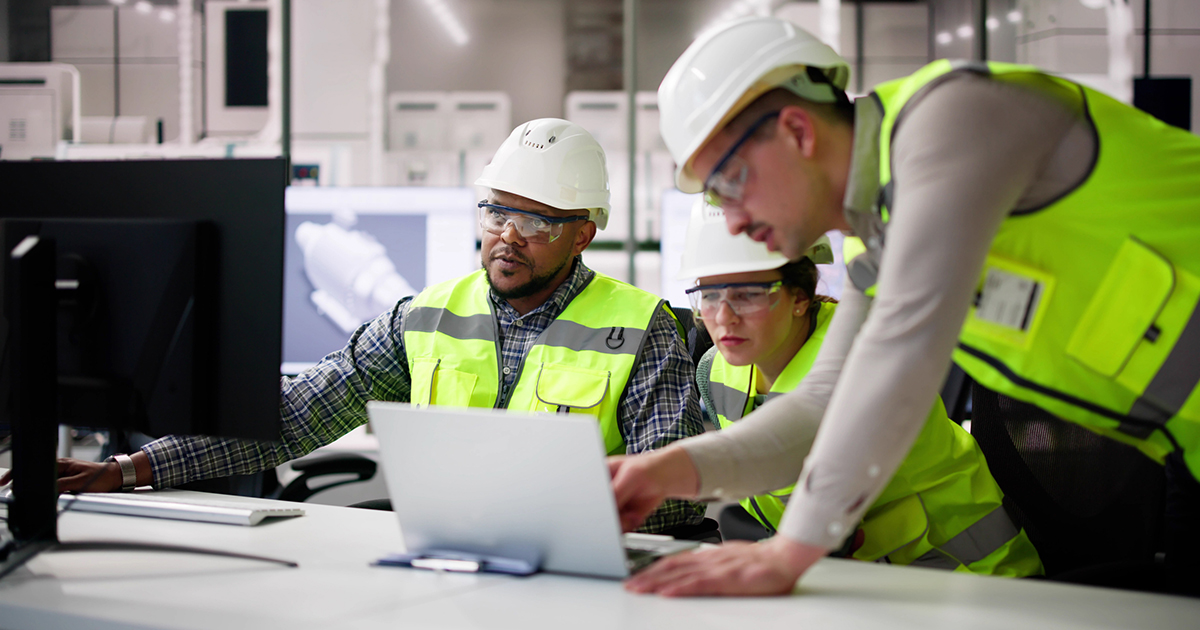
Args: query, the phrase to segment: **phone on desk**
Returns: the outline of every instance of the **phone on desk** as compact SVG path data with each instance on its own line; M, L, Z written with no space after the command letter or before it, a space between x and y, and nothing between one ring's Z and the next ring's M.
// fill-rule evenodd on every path
M445 550L428 550L424 552L392 554L375 561L374 566L400 566L439 571L479 573L484 572L517 575L531 575L539 570L538 563L527 559L507 558Z

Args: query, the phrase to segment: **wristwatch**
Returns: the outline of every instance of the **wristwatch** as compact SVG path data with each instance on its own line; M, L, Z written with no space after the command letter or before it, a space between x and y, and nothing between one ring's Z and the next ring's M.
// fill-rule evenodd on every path
M129 492L135 489L137 485L137 478L136 469L130 456L123 454L116 454L109 457L105 462L116 462L120 468L122 475L122 484L119 491L125 492Z

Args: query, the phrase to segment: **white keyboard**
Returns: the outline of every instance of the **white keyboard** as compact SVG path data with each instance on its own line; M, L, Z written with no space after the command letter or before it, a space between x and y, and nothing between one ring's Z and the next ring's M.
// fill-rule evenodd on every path
M270 508L241 503L208 500L167 498L144 494L95 494L61 495L58 503L60 510L106 513L111 514L251 526L255 525L269 517L291 517L304 515L304 510L299 508Z

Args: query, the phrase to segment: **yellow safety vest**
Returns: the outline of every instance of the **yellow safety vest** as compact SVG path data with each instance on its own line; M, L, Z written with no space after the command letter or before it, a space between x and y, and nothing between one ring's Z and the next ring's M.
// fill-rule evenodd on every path
M862 525L862 545L851 554L858 559L1016 577L1041 574L1043 570L1039 556L1024 531L1016 528L1001 505L1003 494L992 477L975 440L948 417L939 398L934 405L915 444L885 489L864 515ZM719 427L724 429L756 408L754 366L731 366L718 352L713 358L709 375L709 389ZM816 328L776 381L765 398L769 399L794 390L812 367L837 305L823 302L817 316ZM742 500L742 506L773 533L777 527L793 487Z
M861 290L872 291L896 184L891 177L890 142L895 125L913 99L958 72L977 72L1004 81L1050 80L1077 95L1096 131L1098 151L1089 176L1069 193L1043 207L1010 213L993 241L978 286L976 300L964 324L953 360L983 386L1135 447L1159 462L1172 450L1181 450L1192 475L1200 475L1200 311L1200 138L1084 86L1044 74L1032 67L1007 64L958 64L940 60L908 77L879 85L871 97L881 110L878 160L856 160L850 179L859 187L878 186L874 207L860 216L872 217L864 239L869 251L851 263L850 277ZM858 198L867 199L873 191L857 190Z
M518 376L509 394L502 394L502 363L495 316L484 269L464 277L428 287L412 300L404 324L403 336L411 378L411 403L418 406L427 405L506 408L520 411L586 414L598 419L608 454L622 454L627 451L616 412L624 389L641 355L652 319L664 302L656 296L598 273L539 336L517 367Z

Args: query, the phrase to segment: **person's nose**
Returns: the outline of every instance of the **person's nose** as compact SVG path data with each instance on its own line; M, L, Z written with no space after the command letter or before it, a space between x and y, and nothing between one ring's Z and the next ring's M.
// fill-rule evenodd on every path
M723 206L724 213L728 230L733 236L746 231L752 222L750 216L739 205L732 203L728 203Z
M501 233L501 239L508 244L525 244L525 239L520 233L515 223L509 220L506 224Z
M740 320L732 307L726 300L721 300L714 315L714 319L719 326L728 326L736 323Z

